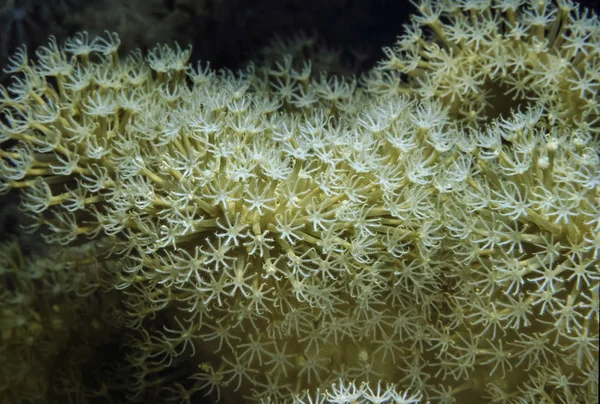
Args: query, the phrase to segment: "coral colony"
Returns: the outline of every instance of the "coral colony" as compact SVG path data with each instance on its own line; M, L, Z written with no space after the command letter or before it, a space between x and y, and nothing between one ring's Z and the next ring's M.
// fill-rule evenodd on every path
M11 83L0 91L0 191L18 196L28 229L46 241L27 251L16 240L1 246L0 401L151 402L180 403L220 402L373 403L595 403L598 395L598 333L600 222L600 24L597 16L569 1L422 0L402 35L375 68L356 79L326 74L298 56L313 43L302 36L285 44L287 56L236 72L189 65L190 48L158 46L145 55L119 56L119 37L114 33L95 39L82 32L61 45L53 39L29 58L23 49L8 64ZM93 342L99 346L111 325L124 335L114 357L94 371Z

